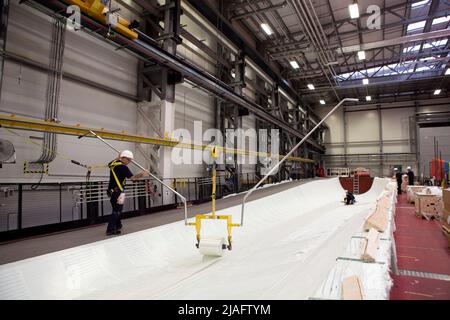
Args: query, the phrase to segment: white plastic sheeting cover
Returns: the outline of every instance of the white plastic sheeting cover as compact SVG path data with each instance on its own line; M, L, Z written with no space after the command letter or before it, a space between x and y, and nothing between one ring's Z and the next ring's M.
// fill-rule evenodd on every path
M224 252L223 257L203 257L195 246L195 228L186 226L183 221L109 239L0 266L0 299L306 299L312 297L336 264L336 258L345 254L352 236L359 231L368 212L382 192L388 180L376 179L370 191L358 197L354 206L344 206L344 191L337 178L326 180L314 181L247 203L244 227L233 229L233 250ZM205 223L202 228L202 236L226 237L226 225L219 223ZM233 214L234 222L240 222L240 205L219 211L218 214Z
M315 299L341 299L342 293L342 280L347 277L352 276L358 276L361 282L365 300L384 300L389 299L389 294L393 283L390 274L392 262L395 266L397 261L391 261L393 257L396 260L395 243L393 233L395 230L395 222L394 218L396 198L396 183L388 183L390 179L379 179L375 178L370 192L364 195L365 198L378 195L379 198L386 193L390 194L390 198L392 206L388 211L388 222L386 230L379 235L379 247L375 259L375 263L368 263L361 261L361 255L364 249L365 238L369 232L358 232L353 235L345 251L338 259L333 269L312 298ZM376 206L374 202L367 216L369 216ZM385 190L383 188L392 190L392 192Z

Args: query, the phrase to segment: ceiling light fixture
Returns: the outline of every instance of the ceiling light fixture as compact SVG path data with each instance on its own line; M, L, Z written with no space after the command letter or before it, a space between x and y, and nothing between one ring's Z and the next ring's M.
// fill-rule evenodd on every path
M315 90L315 88L313 84L309 84L307 85L310 90Z
M358 51L358 56L359 60L364 60L366 59L365 52L366 51Z
M270 36L273 33L271 29L268 24L264 23L263 24L262 22L261 27L264 31L266 34Z
M291 61L290 62L291 66L295 69L298 69L299 67L299 66L297 62L298 61L293 60Z
M350 4L348 8L349 8L350 16L352 19L359 18L359 11L358 4L356 3L354 4Z

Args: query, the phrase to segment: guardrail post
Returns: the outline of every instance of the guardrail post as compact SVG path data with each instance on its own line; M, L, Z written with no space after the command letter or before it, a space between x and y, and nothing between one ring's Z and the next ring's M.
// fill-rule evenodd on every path
M18 230L21 230L22 228L22 210L23 190L23 185L21 184L19 184L18 189L19 194L18 197L18 215L17 226Z

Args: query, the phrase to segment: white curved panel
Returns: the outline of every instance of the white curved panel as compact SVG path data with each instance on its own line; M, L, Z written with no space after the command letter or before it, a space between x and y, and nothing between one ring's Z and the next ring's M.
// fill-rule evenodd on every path
M233 250L224 252L222 257L203 257L196 248L195 228L185 226L182 221L98 242L0 266L0 299L306 299L312 296L334 266L339 255L344 252L352 235L360 231L364 219L389 180L375 179L372 189L365 195L357 196L357 204L346 207L343 202L344 191L337 178L311 182L247 203L244 227L233 229ZM204 224L202 235L227 236L224 224ZM240 205L219 211L218 214L232 214L236 223L240 219Z

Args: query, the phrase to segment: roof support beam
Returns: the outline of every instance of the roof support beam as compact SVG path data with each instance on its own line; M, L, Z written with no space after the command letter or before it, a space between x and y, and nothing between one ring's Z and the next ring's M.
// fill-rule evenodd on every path
M395 46L412 42L429 40L439 38L445 38L450 36L450 30L438 30L436 31L406 36L393 39L385 40L357 45L349 46L338 49L336 49L336 53L350 53L357 52L361 50L370 50L384 47Z
M280 4L271 6L264 8L254 10L251 12L246 13L234 16L230 18L231 21L235 20L239 20L244 19L248 17L252 16L257 13L262 13L270 11L274 11L278 9L282 9L282 8L286 7L287 3L286 1Z

